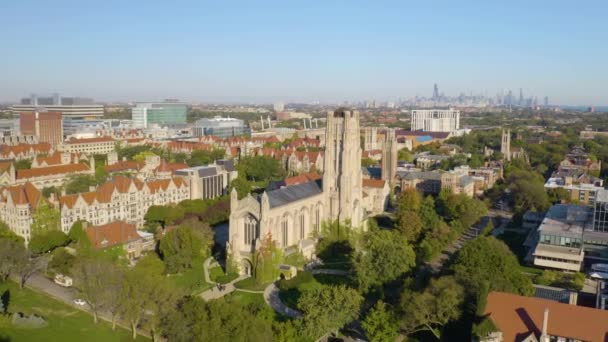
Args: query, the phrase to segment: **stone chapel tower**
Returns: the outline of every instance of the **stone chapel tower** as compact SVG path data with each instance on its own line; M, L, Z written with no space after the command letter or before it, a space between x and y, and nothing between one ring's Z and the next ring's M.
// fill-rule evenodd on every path
M326 132L326 146L324 158L323 191L326 197L327 213L326 218L332 220L337 219L342 222L349 220L355 228L363 224L361 154L360 137L359 112L344 108L340 108L332 112L328 112Z
M389 183L390 187L395 180L397 165L397 143L395 135L395 130L390 128L386 130L385 135L384 143L382 151L382 162L381 175L382 179Z
M511 135L510 129L506 130L506 132L503 128L502 132L501 147L501 152L503 155L503 159L510 161L511 159L510 143Z

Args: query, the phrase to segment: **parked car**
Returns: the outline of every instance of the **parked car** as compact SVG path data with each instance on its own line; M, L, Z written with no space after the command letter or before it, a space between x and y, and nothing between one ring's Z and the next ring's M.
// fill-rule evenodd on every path
M59 285L65 287L71 287L73 283L73 279L71 277L63 275L64 274L56 274L54 278L54 282Z
M74 304L81 306L82 306L86 304L86 301L82 299L74 299Z

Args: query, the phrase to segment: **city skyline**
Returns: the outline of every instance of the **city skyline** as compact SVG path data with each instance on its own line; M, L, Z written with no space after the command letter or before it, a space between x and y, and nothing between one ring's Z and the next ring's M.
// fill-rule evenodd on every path
M511 90L517 99L521 87L526 96L549 97L551 104L600 106L608 104L602 79L608 78L608 70L601 59L608 52L604 42L608 30L601 24L607 5L599 1L587 3L583 9L569 2L538 2L527 4L525 11L512 4L445 3L430 5L425 4L325 2L299 4L268 2L253 5L245 2L226 4L183 2L177 5L109 2L86 8L68 0L50 4L24 1L1 4L2 12L11 13L1 25L0 36L6 50L1 64L0 101L17 101L31 93L59 93L105 101L151 101L175 97L190 102L272 103L277 101L337 103L370 99L393 101L418 96L432 98L433 84L438 83L441 92L455 97L462 93L484 94L489 97Z

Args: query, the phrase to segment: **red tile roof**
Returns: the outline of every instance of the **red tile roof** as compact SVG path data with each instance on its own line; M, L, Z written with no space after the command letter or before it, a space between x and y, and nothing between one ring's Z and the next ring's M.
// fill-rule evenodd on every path
M116 163L111 165L108 165L104 167L105 171L110 172L108 173L115 172L120 172L132 170L137 171L141 169L141 168L146 164L142 162L128 161L120 161Z
M36 208L43 194L35 187L31 183L27 182L26 184L10 187L8 187L7 198L10 196L14 204L19 205L29 204L33 210Z
M135 224L129 224L123 221L116 221L104 225L87 227L86 232L87 236L95 248L104 248L126 243L132 241L140 239L141 237L137 232Z
M284 185L287 186L295 185L317 180L322 178L321 177L318 173L314 172L310 172L312 173L307 173L296 176L291 177L284 179Z
M52 175L67 174L82 172L85 172L90 170L89 166L85 164L69 164L65 165L60 165L38 168L18 170L16 172L16 179L27 179Z
M488 297L485 313L491 318L497 327L503 334L503 341L517 341L533 332L539 338L542 328L545 308L549 310L547 331L549 335L585 341L608 341L608 311L566 304L538 298L521 296L513 294L500 292L491 292Z

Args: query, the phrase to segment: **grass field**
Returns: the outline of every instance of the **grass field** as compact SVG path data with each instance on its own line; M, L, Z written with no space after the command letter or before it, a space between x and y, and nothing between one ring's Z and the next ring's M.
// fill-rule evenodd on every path
M209 271L209 276L212 282L217 282L223 284L229 283L230 282L238 277L238 274L232 273L234 274L225 274L221 266L215 266L217 267L212 267Z
M201 259L193 261L192 268L187 270L182 273L170 276L169 278L173 283L177 289L182 290L186 294L197 294L202 292L214 286L205 282L204 277L204 260Z
M0 294L4 294L8 290L10 294L8 312L22 312L28 314L36 313L41 316L47 321L48 325L42 328L30 329L16 328L4 322L0 323L0 341L22 342L30 342L41 341L78 342L85 341L89 342L124 341L132 341L130 331L117 327L116 331L112 331L109 323L100 320L99 324L94 324L92 316L88 314L54 299L28 289L20 289L14 282L0 283ZM143 337L138 337L137 341L149 341Z

